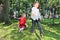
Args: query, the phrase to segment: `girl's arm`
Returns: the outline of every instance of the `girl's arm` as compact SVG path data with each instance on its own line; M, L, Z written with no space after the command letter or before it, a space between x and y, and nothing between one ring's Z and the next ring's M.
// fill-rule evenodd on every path
M20 20L20 18L15 18L16 20Z
M31 16L36 16L36 8L33 7L32 10Z

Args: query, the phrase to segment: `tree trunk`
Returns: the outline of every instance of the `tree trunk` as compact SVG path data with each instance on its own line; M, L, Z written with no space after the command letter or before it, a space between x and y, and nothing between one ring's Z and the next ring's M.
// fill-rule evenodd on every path
M2 0L0 0L0 20L2 23L3 19L3 15L2 11L3 9L3 5Z
M9 18L9 14L8 16L9 10L9 0L4 0L3 12L4 16L4 20L5 24L9 24L10 23Z
M2 8L0 3L0 21L3 21L1 20L2 18Z

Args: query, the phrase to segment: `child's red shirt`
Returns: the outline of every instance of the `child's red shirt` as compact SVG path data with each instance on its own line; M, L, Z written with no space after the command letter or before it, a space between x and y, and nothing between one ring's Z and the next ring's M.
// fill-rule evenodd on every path
M20 19L19 24L21 28L21 24L22 26L26 24L26 18L20 17Z

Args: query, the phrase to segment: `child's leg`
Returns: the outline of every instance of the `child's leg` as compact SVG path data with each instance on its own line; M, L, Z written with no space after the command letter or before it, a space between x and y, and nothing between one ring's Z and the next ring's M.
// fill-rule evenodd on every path
M20 28L19 32L22 32L24 29L25 28Z
M44 40L43 36L43 32L41 24L39 20L37 21L38 27L40 32L41 40Z
M21 28L21 30L22 32L24 28Z
M24 30L26 27L25 23L23 26Z
M35 23L34 19L33 21L32 19L32 33L34 32L35 26L34 28Z
M19 33L20 32L22 32L24 28L23 29L23 25L20 25Z
M38 27L40 31L40 34L44 33L43 32L41 24L39 20L37 20Z

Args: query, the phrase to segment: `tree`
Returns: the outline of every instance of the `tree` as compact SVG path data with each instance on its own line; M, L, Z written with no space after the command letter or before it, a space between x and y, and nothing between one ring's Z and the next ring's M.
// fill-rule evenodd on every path
M9 18L9 13L8 15L9 11L9 0L4 0L3 8L4 20L5 24L6 24L10 23Z
M3 16L2 12L3 8L3 4L2 0L0 0L0 19L1 23L3 20Z

